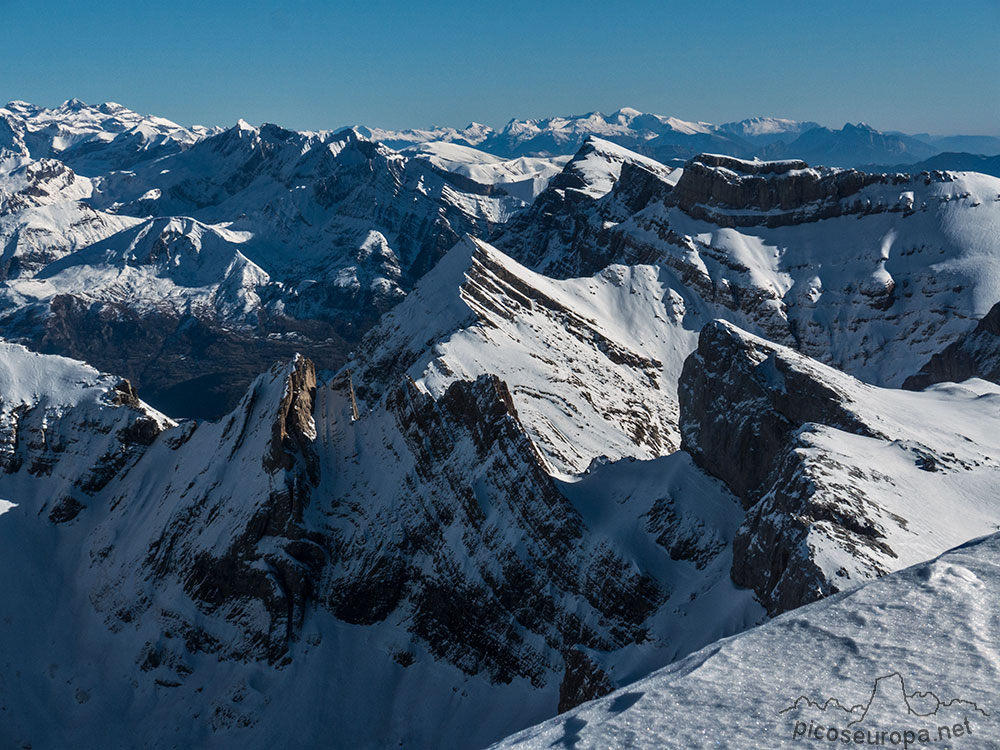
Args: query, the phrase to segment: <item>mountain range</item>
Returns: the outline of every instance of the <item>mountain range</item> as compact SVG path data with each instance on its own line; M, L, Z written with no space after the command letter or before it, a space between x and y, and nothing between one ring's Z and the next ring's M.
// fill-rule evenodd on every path
M445 128L394 130L360 127L358 132L395 148L405 148L420 144L445 142L470 147L506 158L555 156L575 152L589 136L603 138L663 162L682 161L700 153L709 152L744 158L775 160L794 158L828 166L857 167L881 164L912 164L940 153L957 152L992 155L1000 154L1000 136L931 136L879 131L864 123L846 124L840 129L824 127L817 123L770 117L758 117L717 125L646 113L625 107L609 115L594 112L579 116L509 121L500 131L474 122L463 129Z
M0 546L6 571L0 582L0 653L0 740L12 747L154 747L262 747L295 741L305 747L483 747L514 734L503 746L703 746L707 722L747 723L794 737L776 711L800 694L847 694L852 674L901 670L924 681L938 668L976 700L996 676L988 611L994 533L1000 526L1000 179L979 171L857 169L857 165L936 158L930 139L762 118L717 127L635 112L428 131L292 131L273 125L189 129L112 104L93 107L74 100L50 110L15 101L0 111ZM742 728L721 745L751 747Z

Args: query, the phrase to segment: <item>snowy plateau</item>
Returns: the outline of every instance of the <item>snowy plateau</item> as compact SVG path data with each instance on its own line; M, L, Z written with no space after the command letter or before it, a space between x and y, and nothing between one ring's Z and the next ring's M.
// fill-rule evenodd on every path
M52 109L11 101L0 115L0 748L545 748L1000 747L1000 178L985 172L1000 144L970 137L928 138L765 117L717 126L629 110L456 129L291 131L275 125L188 128L111 103L92 106L74 99ZM972 144L986 155L948 152Z

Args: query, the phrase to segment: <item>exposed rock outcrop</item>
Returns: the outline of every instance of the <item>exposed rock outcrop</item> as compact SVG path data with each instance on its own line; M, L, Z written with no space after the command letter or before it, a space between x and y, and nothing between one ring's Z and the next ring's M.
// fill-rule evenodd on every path
M530 208L512 219L492 240L495 245L523 264L557 278L588 276L616 262L623 262L628 256L621 236L614 231L617 224L654 202L661 202L671 190L668 178L672 170L605 141L591 139L586 142L561 173L551 180L547 189L538 196Z
M979 378L1000 384L1000 303L996 303L980 321L973 331L963 336L930 359L919 371L905 380L902 387L913 390L920 390L932 384L943 382L961 382L970 378Z
M717 321L703 328L697 351L687 359L679 386L682 446L704 469L723 480L742 500L748 512L733 542L732 580L752 589L773 615L905 566L923 552L911 546L915 527L923 528L932 518L936 533L962 540L966 518L939 518L940 493L955 497L970 491L957 489L975 478L974 467L993 466L993 458L984 460L982 445L950 427L955 410L993 410L974 389L950 392L951 407L937 394L910 394L873 388L793 351L748 334L728 323ZM926 477L935 473L948 483L940 486ZM891 477L883 467L890 463L894 468ZM942 417L928 416L943 408ZM987 512L1000 516L1000 507Z
M319 481L317 464L318 460L311 445L316 438L316 426L313 417L313 408L317 385L315 367L312 361L298 354L293 362L293 368L287 378L285 392L278 407L276 419L272 427L272 435L269 448L263 459L264 468L272 473L280 469L288 471L293 468L296 455L302 456L306 463L313 485Z
M904 174L891 175L839 169L813 168L801 161L758 162L702 153L685 164L682 175L666 200L667 204L678 207L690 216L727 227L780 226L816 221L846 214L885 211L909 211L913 208L903 203L886 206L872 205L867 201L848 201L867 186L878 184L904 184L912 178ZM935 179L946 179L942 173L936 173Z
M121 475L137 462L155 440L172 422L143 403L127 381L101 374L89 366L59 357L47 357L30 352L18 345L0 344L0 468L9 475L24 471L31 476L52 478L53 521L70 521L86 504L84 497L100 492L114 477ZM87 439L81 442L77 436L82 433ZM58 493L65 493L57 504Z
M787 449L790 438L805 423L816 422L859 434L874 436L874 432L849 410L850 396L817 377L816 370L804 366L805 358L745 333L729 323L717 320L705 326L701 333L697 351L686 360L679 386L682 446L705 469L725 482L748 508L758 501L761 486L773 470L775 462Z
M588 655L578 649L572 649L565 656L565 671L559 692L558 712L563 713L582 703L599 698L613 691L614 685L603 670L592 661Z

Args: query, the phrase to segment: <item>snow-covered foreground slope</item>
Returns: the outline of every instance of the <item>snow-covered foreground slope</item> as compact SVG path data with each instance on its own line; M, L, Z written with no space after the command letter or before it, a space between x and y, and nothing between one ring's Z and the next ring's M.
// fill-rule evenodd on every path
M869 746L979 748L998 748L1000 716L996 686L1000 683L1000 628L994 606L1000 591L1000 536L995 535L965 545L938 558L782 616L759 627L720 642L615 693L498 743L495 748L590 748L605 750L632 748L756 748Z

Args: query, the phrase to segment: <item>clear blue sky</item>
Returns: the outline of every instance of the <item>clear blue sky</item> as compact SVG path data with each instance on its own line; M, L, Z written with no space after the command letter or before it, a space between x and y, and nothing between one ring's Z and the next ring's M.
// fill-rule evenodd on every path
M327 128L353 123L393 127L465 124L474 119L497 127L510 118L612 111L623 106L690 119L722 122L760 114L812 120L837 127L848 121L911 132L1000 134L1000 0L884 2L880 0L795 0L600 2L451 0L342 2L310 0L85 1L0 0L4 30L0 53L0 97L53 105L73 96L92 103L111 100L187 124L232 124L239 116L255 124L268 121L296 128Z

